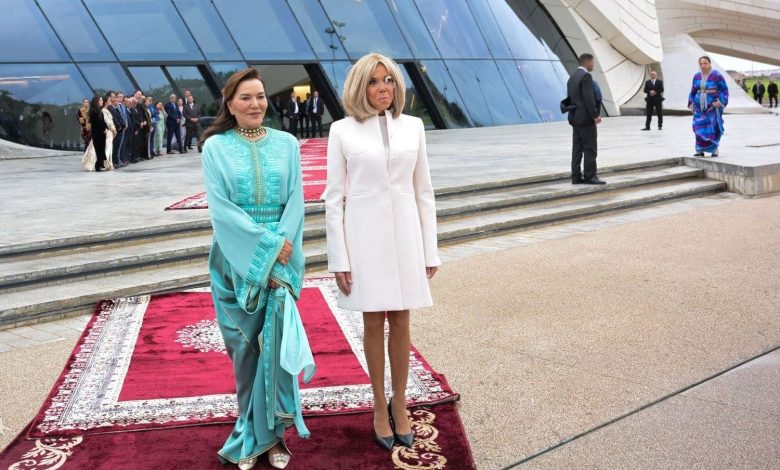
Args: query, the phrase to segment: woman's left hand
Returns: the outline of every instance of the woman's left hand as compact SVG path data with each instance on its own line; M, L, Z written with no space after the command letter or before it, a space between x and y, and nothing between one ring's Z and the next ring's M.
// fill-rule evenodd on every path
M269 277L268 286L271 289L275 289L279 287L279 284L275 281Z
M721 108L722 106L721 102L719 100L715 100L712 105L716 108Z
M437 272L438 271L438 267L434 267L426 267L426 271L427 277L428 279L432 279Z

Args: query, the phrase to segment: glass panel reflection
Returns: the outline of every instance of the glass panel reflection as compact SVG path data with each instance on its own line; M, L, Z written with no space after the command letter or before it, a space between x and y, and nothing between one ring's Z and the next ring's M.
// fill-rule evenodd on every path
M202 60L202 56L178 13L170 2L164 2L156 0L84 0L98 25L121 60L153 61Z
M399 63L399 67L404 77L406 92L405 98L404 113L413 116L421 118L427 130L428 129L435 128L433 122L423 102L420 98L404 66Z
M157 101L161 101L167 103L170 95L175 94L175 90L168 79L163 72L160 67L129 67L129 70L145 96L151 96Z
M517 61L518 67L532 96L543 122L563 120L565 116L560 113L560 102L567 94L565 85L561 83L557 73L549 61Z
M214 60L242 60L241 55L210 0L174 0L175 5L207 59Z
M7 0L3 2L3 13L0 18L0 61L19 62L52 61L58 62L71 60L65 50L35 3L28 0Z
M498 23L501 32L509 46L513 57L517 59L524 59L547 60L549 56L543 43L529 27L525 14L525 5L520 2L509 2L513 5L511 8L505 0L487 0L490 6Z
M80 64L79 67L87 81L92 88L97 93L103 95L108 91L120 91L126 94L134 92L132 83L120 65L116 63L98 63L94 64Z
M502 60L504 61L495 61L507 86L510 91L510 95L520 114L521 122L526 123L533 123L542 122L537 108L520 73L517 65L515 61Z
M335 90L339 99L343 96L344 88L344 83L351 63L346 61L323 61L321 65L327 76L333 89Z
M318 2L313 2L310 0L288 0L288 3L307 37L316 55L321 59L338 60L344 60L348 59L347 55L341 42L341 37L337 28L332 25Z
M419 59L438 59L440 57L432 38L413 0L387 0L388 5L409 45L414 56Z
M495 64L492 60L484 60L480 61L445 61L452 77L455 81L475 126L489 126L511 124L520 122L520 118L512 100L508 99L509 93L499 73Z
M490 52L465 1L461 0L415 0L420 12L443 58L490 58Z
M39 0L38 3L52 25L72 56L75 60L104 61L116 60L116 58L81 2L75 2L71 0Z
M90 99L93 95L88 85L82 78L75 66L71 64L26 65L14 64L0 64L0 124L6 137L15 141L40 146L76 150L82 148L79 125L77 121L77 112L83 98Z
M438 109L447 124L449 128L470 127L473 125L463 101L447 69L442 61L422 61L419 66L420 71L432 95Z
M213 62L210 65L218 85L221 87L225 84L226 80L234 73L247 67L246 63L240 62L221 63Z
M512 58L510 51L490 8L486 0L471 0L468 4L487 44L493 57L497 59L508 59Z
M218 106L211 90L207 84L198 68L193 66L180 66L172 67L166 67L166 69L183 96L185 90L190 90L195 99L195 102L198 103L204 116L215 116L218 110ZM155 97L155 101L163 101L162 98L168 98L165 96Z
M213 0L228 29L232 34L244 56L248 60L287 60L316 59L298 23L286 3L282 0Z
M370 52L379 52L395 59L403 59L413 57L386 3L379 1L369 1L359 2L339 0L321 0L334 28L343 39L342 41L350 57L354 60Z

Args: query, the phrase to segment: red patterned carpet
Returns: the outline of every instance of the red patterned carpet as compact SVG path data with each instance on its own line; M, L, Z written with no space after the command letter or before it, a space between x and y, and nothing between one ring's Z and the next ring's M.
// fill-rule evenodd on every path
M304 200L307 202L313 202L320 201L325 188L326 178L327 138L301 139L301 158L304 193ZM204 209L208 208L206 193L199 193L188 197L169 206L165 210Z
M37 462L45 455L68 462L66 468L205 468L218 465L216 454L237 414L232 369L215 321L210 292L192 292L118 299L101 303L68 361L64 370L31 426L0 455L0 468L57 468L61 467L11 465L26 459ZM336 288L332 278L307 279L298 306L307 329L318 370L310 383L301 385L302 406L314 438L301 442L291 434L291 444L299 466L289 468L333 468L325 463L354 458L344 468L422 468L471 468L470 452L454 401L458 398L441 375L432 370L416 350L410 351L410 372L407 396L414 416L417 441L414 452L396 449L392 459L371 440L371 391L363 357L361 315L340 309L335 304ZM426 459L441 463L441 459L448 463L432 467L423 464ZM368 467L356 463L366 461Z
M448 403L436 406L412 409L411 423L416 436L414 449L395 447L392 453L382 449L373 442L371 414L326 416L309 418L306 423L313 437L300 440L292 430L288 431L287 441L293 457L288 470L363 469L449 469L464 470L476 468L457 411L457 403ZM215 454L232 429L232 424L215 425L122 433L100 434L59 438L24 439L20 435L0 456L0 468L14 470L28 469L49 470L128 470L175 469L216 470L235 469L237 466L223 466ZM259 469L271 468L263 456L254 468Z

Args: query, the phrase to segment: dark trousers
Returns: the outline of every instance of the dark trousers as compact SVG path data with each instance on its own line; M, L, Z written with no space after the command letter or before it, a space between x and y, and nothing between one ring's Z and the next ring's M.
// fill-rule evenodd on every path
M645 128L650 128L651 123L654 111L658 118L658 129L662 128L663 122L663 115L662 102L660 101L649 100L646 104L646 121Z
M315 137L315 132L318 128L319 136L321 137L323 136L322 131L322 116L316 115L312 115L311 118L311 137Z
M196 145L200 150L200 144L197 142L200 138L200 132L201 130L199 125L186 125L186 129L185 146L190 148L193 136L196 140Z
M760 104L762 104L763 100L763 95L754 95L754 99Z
M307 115L303 115L300 120L302 129L302 134L305 138L309 136L310 122L310 117Z
M113 143L112 156L112 160L114 167L118 166L121 162L121 157L122 137L124 132L118 132L116 136L114 136Z
M298 124L298 117L296 116L290 116L289 119L289 128L288 130L292 135L297 136Z
M774 106L775 108L778 107L778 96L776 95L769 95L769 105L770 109L772 106L773 108L772 103L774 99Z
M92 134L92 140L96 156L95 170L103 170L105 166L104 164L107 159L105 147L106 145L106 138L104 133L98 132Z
M171 151L171 143L173 138L175 137L180 152L186 151L186 148L182 144L182 139L180 129L178 122L170 123L166 122L167 136L167 152L170 153Z
M597 127L595 123L590 125L573 125L573 132L572 155L572 179L581 178L586 181L596 176L597 170L596 157L597 159ZM584 169L580 170L580 165L584 157Z
M120 158L123 162L127 163L133 160L132 153L132 145L134 134L133 130L127 128L123 133L123 137L122 141L120 154Z
M136 160L145 159L149 159L148 150L148 132L144 129L139 131L135 137L133 143L133 155Z

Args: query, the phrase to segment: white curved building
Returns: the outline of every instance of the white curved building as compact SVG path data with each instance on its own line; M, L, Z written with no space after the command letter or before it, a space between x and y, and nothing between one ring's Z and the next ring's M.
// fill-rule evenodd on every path
M665 83L665 109L682 111L687 108L687 97L692 76L697 69L697 59L708 51L761 62L780 65L780 0L541 0L562 31L577 54L592 51L597 59L596 77L604 88L606 110L613 116L625 111L644 107L642 86L650 69L658 70ZM731 95L730 112L764 112L763 108L745 94L727 74Z

